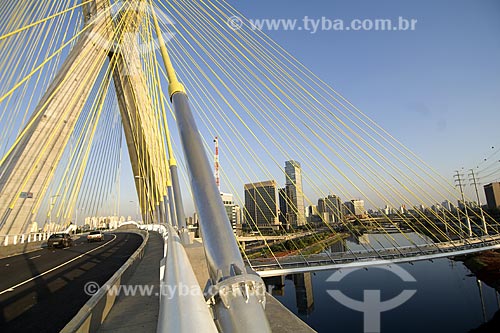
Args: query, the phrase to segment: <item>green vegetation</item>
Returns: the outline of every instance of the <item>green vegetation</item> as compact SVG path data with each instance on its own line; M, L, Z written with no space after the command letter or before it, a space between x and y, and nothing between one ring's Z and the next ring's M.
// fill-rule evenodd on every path
M291 240L287 240L271 244L268 246L261 247L258 251L251 253L247 252L247 258L252 259L266 257L272 257L272 253L277 257L296 254L300 253L304 255L316 254L321 252L333 244L349 236L346 234L333 234L329 231L325 231Z

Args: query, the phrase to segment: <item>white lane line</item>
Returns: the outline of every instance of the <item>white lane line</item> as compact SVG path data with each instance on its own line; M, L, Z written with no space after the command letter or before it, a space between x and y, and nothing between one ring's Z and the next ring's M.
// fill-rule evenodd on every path
M41 255L37 255L37 256L30 257L29 259L34 259L40 257L41 257Z
M114 234L113 233L114 238L111 240L102 245L84 253L66 262L46 271L35 276L29 279L15 285L7 289L0 292L0 295L4 294L4 293L13 291L16 288L34 280L53 271L66 265L88 254L97 250L98 249L103 247L112 242L116 239L116 235Z
M25 252L20 254L19 253L17 254L13 254L2 258L2 259L13 258L13 257L25 255L29 253L40 251L44 250L44 248L37 248L39 249L35 249L28 251Z

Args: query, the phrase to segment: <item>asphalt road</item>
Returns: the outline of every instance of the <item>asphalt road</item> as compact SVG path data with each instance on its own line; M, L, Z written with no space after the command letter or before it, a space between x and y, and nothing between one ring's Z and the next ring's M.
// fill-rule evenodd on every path
M63 249L43 249L12 257L0 259L0 332L58 332L71 320L90 297L83 291L86 283L92 281L101 286L113 275L139 246L142 241L142 237L132 233L106 233L103 242L87 243L85 236L75 240L72 247Z

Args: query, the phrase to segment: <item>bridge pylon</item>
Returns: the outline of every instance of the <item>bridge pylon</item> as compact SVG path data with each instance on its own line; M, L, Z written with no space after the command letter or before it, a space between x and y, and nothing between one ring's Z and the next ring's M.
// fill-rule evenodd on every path
M164 199L167 194L167 185L169 174L167 157L157 158L166 153L158 133L153 130L159 126L154 118L152 98L147 87L147 82L140 59L140 48L137 41L136 32L142 20L144 1L132 0L116 4L119 15L112 15L110 0L93 0L83 6L85 25L85 32L78 40L35 109L32 116L0 166L0 234L19 234L25 232L36 216L39 205L47 190L84 106L107 60L111 69L130 159L134 175L143 221L157 221L164 218L164 213L159 211L159 207L164 207Z
M37 203L44 195L52 179L56 168L87 99L108 56L108 51L95 42L95 35L112 40L111 17L107 15L99 15L107 6L108 0L95 0L84 7L86 32L77 42L67 57L61 68L35 109L31 117L0 167L0 234L18 234L23 233L36 214L35 207Z

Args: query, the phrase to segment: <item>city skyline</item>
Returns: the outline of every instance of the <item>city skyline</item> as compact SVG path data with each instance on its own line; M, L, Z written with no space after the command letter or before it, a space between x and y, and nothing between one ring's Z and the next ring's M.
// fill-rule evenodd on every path
M496 132L499 114L498 105L500 45L495 33L500 27L497 18L499 5L495 2L443 1L436 5L429 1L407 4L386 0L375 3L333 1L310 4L278 0L269 4L257 1L229 1L249 20L264 19L310 21L371 19L416 20L415 28L398 31L328 31L319 26L314 30L265 27L261 30L318 76L314 81L322 80L344 96L392 137L401 142L451 184L456 169L463 173L467 201L476 200L474 190L468 181L468 169L475 168L481 185L498 179L497 164L500 148ZM187 87L208 155L211 159L213 137L220 136L221 192L234 193L237 204L243 203L241 187L246 183L266 179L282 179L282 161L291 160L301 161L303 192L309 204L329 194L335 194L347 199L359 198L366 201L366 207L382 207L388 203L399 205L404 197L420 184L407 184L407 180L392 181L391 174L384 183L356 173L366 167L373 169L372 176L385 170L379 163L377 147L371 149L371 161L355 160L367 156L363 144L370 145L375 141L360 141L356 136L363 133L354 127L353 132L345 132L335 126L347 120L335 114L325 117L331 110L325 107L317 118L307 118L317 113L310 101L302 101L305 96L296 91L295 100L312 109L297 115L293 100L286 105L276 104L283 96L270 99L275 92L270 89L260 93L264 108L259 111L245 91L258 91L237 86L238 81L229 83L237 95L225 105L215 91L224 87L217 81L205 100L196 95L200 92L191 67L184 62L183 20L165 7L165 14L172 17L173 25L162 26L163 29L177 29L168 44L180 79ZM104 206L77 204L73 214L116 214L136 216L138 202L133 175L128 159L120 157L120 181L111 194L110 203ZM174 119L168 119L180 172L186 214L190 215L194 210ZM446 194L437 193L432 187L424 187L421 192L430 197L421 199L428 204L456 199ZM65 201L54 184L42 205L42 210L51 206L52 197L57 211ZM254 121L254 126L247 129L235 120L225 123L225 116L234 114L246 123ZM121 144L121 153L114 152L114 157L126 156L126 146ZM225 37L242 32L233 27L225 33ZM263 80L266 73L258 72L253 81ZM223 104L219 112L207 113L218 104ZM86 174L84 186L90 187L90 175ZM401 193L394 194L400 183L405 187ZM479 191L481 204L485 203L484 191ZM110 114L106 118L109 124L117 118ZM88 194L94 192L84 187L81 192ZM282 118L264 118L274 113ZM355 140L341 142L348 135ZM346 161L341 160L348 154L354 154ZM266 134L259 126L267 125ZM113 134L115 140L120 132L115 130ZM395 173L401 164L395 163ZM206 52L217 54L215 49ZM389 156L389 161L399 156ZM244 107L252 114L245 114ZM258 10L263 5L265 12Z
M229 204L226 209L235 205L243 208L243 217L240 223L255 226L276 225L276 216L282 228L287 229L291 226L296 227L311 223L339 223L343 222L345 215L363 217L367 214L383 214L389 216L397 214L405 215L410 211L418 211L423 212L430 210L437 212L443 210L451 212L456 211L459 207L462 211L465 204L460 200L453 202L446 200L441 202L437 201L429 205L425 205L418 203L402 203L398 204L388 203L383 206L371 207L365 207L365 201L359 198L343 198L331 193L324 197L317 198L317 205L313 200L290 213L289 209L298 201L294 190L286 187L290 186L293 188L296 183L296 174L300 175L300 164L297 160L285 161L284 175L285 179L285 187L281 187L275 179L263 180L245 185L243 191L245 200L242 204L233 202L234 194L221 193L222 198L231 198L230 202L223 199L225 205ZM490 202L500 202L498 187L500 183L496 183L484 185L484 192L490 191L487 203L483 202L481 206L492 209ZM466 202L466 206L470 209L478 208L477 201L471 200ZM304 213L304 224L298 224L297 220L298 212ZM233 229L236 230L232 214L229 209L227 213L230 221L232 221ZM491 185L496 189L494 193L492 189ZM320 219L314 220L315 216Z
M482 6L462 1L453 3L456 9L444 26L438 30L437 25L442 14L452 2L440 3L430 11L431 1L425 1L418 4L398 4L393 1L384 1L388 6L381 6L369 17L392 17L398 15L414 16L420 21L415 32L319 32L313 35L303 31L264 31L327 82L333 85L364 112L414 151L451 182L454 170L467 170L481 164L500 145L494 134L498 97L493 92L499 88L500 84L493 73L499 73L500 46L492 34L497 24L492 17L494 10L488 10L496 5L492 2L487 2ZM276 17L303 17L305 13L311 17L330 16L344 18L365 17L367 12L374 10L374 6L361 2L351 4L335 1L324 3L283 5L283 1L264 4L267 10L265 15L255 9L254 2L240 1L232 4L249 18ZM245 183L234 176L228 167L228 138L216 133L220 136L221 154L220 158L222 191L232 193ZM474 112L477 126L463 131L457 120L466 121L470 107L481 99L482 106ZM461 16L468 12L473 13L475 19L463 26L459 26ZM194 211L188 191L184 191L187 215ZM476 45L474 55L459 40L466 37L468 42ZM473 189L469 186L464 189L470 198L474 198ZM482 14L485 22L481 27L474 24ZM465 69L459 64L467 64L466 71L458 81L457 74ZM305 193L315 199L310 187L304 188ZM433 96L428 104L422 101L423 96ZM396 104L390 91L398 91ZM370 54L361 51L363 46L372 50ZM275 179L280 179L275 170L271 171ZM243 200L241 195L234 199L241 204ZM459 105L455 102L457 95L463 103ZM342 45L342 52L336 52L337 46ZM485 201L484 194L480 191L481 201ZM469 89L467 94L462 93L465 86ZM300 156L289 156L300 161ZM470 59L483 59L478 63ZM334 192L325 187L324 192ZM433 53L438 55L437 59L432 58ZM478 72L484 78L479 81ZM257 177L247 181L259 181ZM211 142L212 138L206 137L207 142ZM375 79L382 80L383 84L378 83ZM405 111L398 114L398 108ZM380 201L379 206L386 204Z

